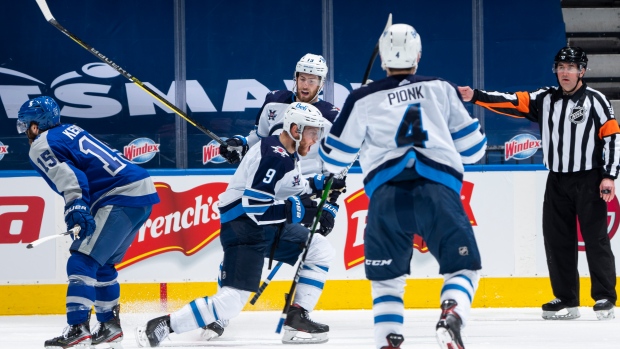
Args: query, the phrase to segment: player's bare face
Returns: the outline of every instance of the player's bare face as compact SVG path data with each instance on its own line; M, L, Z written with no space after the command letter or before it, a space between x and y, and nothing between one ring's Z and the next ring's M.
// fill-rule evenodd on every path
M311 146L317 143L321 136L321 128L315 127L305 126L302 135L302 139L300 142L298 150L298 154L302 156L307 155L310 150Z
M299 73L296 81L297 87L297 93L296 91L297 100L302 102L309 103L316 98L320 85L320 77L315 75L304 73Z
M556 68L556 72L561 88L565 91L573 91L579 82L580 84L579 78L583 71L579 69L576 63L559 62Z

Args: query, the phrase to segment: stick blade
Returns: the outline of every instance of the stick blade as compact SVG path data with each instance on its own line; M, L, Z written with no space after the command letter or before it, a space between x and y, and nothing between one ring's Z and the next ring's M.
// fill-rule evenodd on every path
M48 22L54 19L48 6L46 0L36 0L36 2L43 14L45 18Z

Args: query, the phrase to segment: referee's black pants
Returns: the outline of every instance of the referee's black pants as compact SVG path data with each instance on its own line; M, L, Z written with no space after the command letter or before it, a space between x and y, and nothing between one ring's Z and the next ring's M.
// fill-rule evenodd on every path
M570 173L549 172L544 196L543 213L543 234L548 267L554 296L569 306L579 306L578 242L576 217L578 217L580 228L585 246L585 251L592 283L591 296L594 300L607 299L615 305L617 297L615 289L616 283L615 261L607 231L607 204L600 196L599 186L603 177L600 169Z

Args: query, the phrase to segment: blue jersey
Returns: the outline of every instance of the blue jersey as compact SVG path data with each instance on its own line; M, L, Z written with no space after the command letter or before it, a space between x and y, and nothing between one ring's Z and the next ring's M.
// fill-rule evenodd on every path
M246 137L248 145L251 147L255 144L262 138L274 135L278 135L282 132L283 128L284 111L291 103L295 102L295 95L292 91L284 90L276 90L268 93L264 103L256 117L255 130ZM302 173L307 176L323 172L322 163L318 155L318 145L312 147L306 156L300 156ZM313 105L319 110L326 121L324 134L326 135L339 112L339 109L328 102L321 100L317 100Z
M33 166L47 182L52 189L64 197L66 205L77 199L81 199L90 205L93 215L101 206L113 204L119 206L138 207L152 205L158 203L159 199L152 181L146 170L128 161L117 151L112 149L76 125L63 124L43 132L36 138L31 147L29 153L30 160Z
M364 178L365 190L369 198L377 187L399 175L404 169L414 167L419 175L445 185L460 194L464 170L463 163L474 163L482 157L486 149L486 137L482 134L479 123L468 114L454 85L441 79L412 75L394 75L355 90L347 97L341 113L332 127L330 133L321 143L320 154L329 172L338 173L354 160L358 152Z
M302 175L297 160L297 153L289 154L276 135L264 138L251 148L243 159L229 183L226 191L219 196L220 205L221 222L226 223L244 214L248 216L256 223L260 225L281 223L286 221L285 201L288 197L312 192L308 182Z

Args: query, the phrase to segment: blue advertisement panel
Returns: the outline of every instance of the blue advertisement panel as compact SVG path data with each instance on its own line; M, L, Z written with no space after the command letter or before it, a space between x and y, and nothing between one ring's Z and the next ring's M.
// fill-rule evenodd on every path
M46 22L34 0L5 3L0 29L12 35L0 36L0 169L30 169L27 157L28 145L25 136L16 134L15 123L19 106L28 99L41 95L50 95L60 103L63 122L78 124L146 168L176 168L175 113ZM270 90L292 89L295 64L306 53L322 54L322 10L320 1L303 2L271 1L267 3L247 0L223 2L185 0L186 71L187 115L220 136L246 135L251 131L265 96ZM372 51L390 12L394 23L411 23L421 35L423 52L418 74L442 77L458 85L472 85L472 5L470 1L451 0L431 2L414 0L382 2L362 1L334 1L333 7L334 77L335 105L341 106L351 90L358 87ZM171 102L175 100L174 0L88 1L47 0L50 9L60 24ZM504 91L531 90L556 83L550 68L553 56L565 41L560 2L525 0L517 7L500 2L484 1L485 89ZM485 125L490 147L502 148L515 136L524 133L539 137L538 125L486 112ZM189 168L230 167L218 155L212 139L188 124L187 161ZM539 152L527 159L505 158L504 153L490 151L489 163L540 162ZM376 80L385 76L377 58L370 78Z

